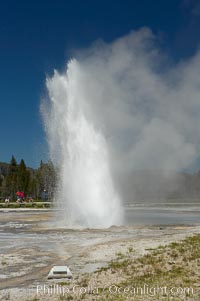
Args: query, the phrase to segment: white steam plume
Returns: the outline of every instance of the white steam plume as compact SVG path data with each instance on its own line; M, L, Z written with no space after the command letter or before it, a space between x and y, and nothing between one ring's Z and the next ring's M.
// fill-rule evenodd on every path
M54 99L59 99L62 104L58 109L61 119L65 120L65 107L69 92L66 88L66 81L70 80L70 84L73 89L73 96L79 103L84 116L96 131L101 134L106 143L109 165L114 179L117 174L141 170L162 170L166 174L173 172L180 171L193 165L199 157L200 147L200 53L198 52L194 57L176 64L167 59L161 52L156 42L156 38L148 28L142 28L141 30L132 32L128 35L108 44L101 42L97 43L88 50L80 51L68 65L67 72L61 75L56 72L52 79L48 80L47 85L51 101L50 113L47 113L48 119L55 121ZM63 131L62 126L58 126L57 131L46 122L47 133L49 138L50 153L53 159L59 158L63 160L63 142L59 133Z
M167 68L167 61L157 46L155 37L149 29L145 28L119 39L111 44L99 44L83 54L79 61L74 62L79 71L79 87L78 92L88 106L86 110L89 116L97 126L103 129L109 145L114 168L135 170L146 169L159 169L167 171L179 171L190 166L198 158L200 149L200 52L187 61L172 66L171 62Z

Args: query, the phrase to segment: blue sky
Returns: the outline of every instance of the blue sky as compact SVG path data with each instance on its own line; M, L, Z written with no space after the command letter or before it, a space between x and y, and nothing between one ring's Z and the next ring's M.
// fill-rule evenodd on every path
M100 0L69 1L65 0L15 1L5 0L0 2L0 110L1 114L0 121L0 161L9 161L13 153L18 161L23 158L28 166L37 167L41 159L47 160L47 149L39 109L40 99L45 93L45 78L47 74L51 74L54 68L62 70L68 60L77 49L87 47L97 39L102 39L108 42L126 34L132 30L147 26L158 36L161 46L170 56L173 60L178 61L193 55L199 46L200 38L200 2L193 0L120 0L110 1Z

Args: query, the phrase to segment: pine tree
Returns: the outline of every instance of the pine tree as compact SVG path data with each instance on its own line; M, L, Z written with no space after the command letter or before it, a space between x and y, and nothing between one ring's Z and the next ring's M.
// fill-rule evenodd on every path
M33 177L30 177L28 188L28 192L27 193L28 195L33 197L34 198L38 198L37 183L37 182L36 178L32 176Z
M17 191L17 173L18 169L17 162L13 154L9 165L8 174L6 177L6 192L7 196L9 196L13 199L14 199L16 191Z
M25 194L27 194L29 186L30 176L30 172L27 170L26 165L23 159L20 162L19 167L18 165L17 182L17 186L19 191L24 191Z
M38 195L42 196L42 194L44 191L45 190L47 194L48 199L52 199L55 191L56 183L56 171L54 166L52 162L50 161L47 163L43 163L41 160L40 166L37 171L36 179L37 178Z

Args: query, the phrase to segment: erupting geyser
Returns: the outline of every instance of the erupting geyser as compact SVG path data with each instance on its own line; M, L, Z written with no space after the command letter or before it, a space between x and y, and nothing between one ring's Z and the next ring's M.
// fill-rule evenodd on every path
M149 175L161 175L165 178L173 177L177 172L181 172L199 165L200 141L199 129L200 125L200 55L199 51L191 58L184 61L174 63L162 53L155 36L149 28L143 28L110 43L98 42L89 48L76 54L76 59L68 63L67 72L60 74L55 72L53 77L47 80L47 87L49 95L48 103L43 105L43 113L48 139L51 157L60 169L60 174L56 199L60 201L59 209L64 213L58 218L68 226L99 227L107 227L113 224L119 224L123 215L117 191L125 203L137 200L137 195L149 195L144 191L146 186L141 183L149 182Z
M120 200L114 188L111 176L109 164L109 156L106 141L100 129L96 129L92 122L87 115L90 109L84 99L84 95L80 95L77 78L79 70L79 65L76 60L72 60L68 65L66 74L61 75L56 72L52 78L47 80L47 86L49 94L50 109L46 114L45 119L48 139L51 155L58 158L60 169L58 189L56 196L59 207L62 211L62 215L58 217L61 225L71 227L79 226L88 227L107 227L120 223L123 213L120 204Z

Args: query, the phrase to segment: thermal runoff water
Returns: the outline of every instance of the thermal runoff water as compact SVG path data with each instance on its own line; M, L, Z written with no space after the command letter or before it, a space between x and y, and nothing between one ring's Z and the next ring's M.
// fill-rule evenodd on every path
M90 110L89 104L79 90L79 84L78 63L74 60L69 63L66 74L60 76L56 71L52 78L47 80L47 86L49 94L50 110L45 112L45 119L48 136L48 140L51 154L58 163L59 173L59 178L56 196L58 207L58 220L61 225L69 227L76 227L76 226L97 228L102 227L108 227L112 225L120 224L123 214L120 204L120 199L114 188L110 170L109 156L106 141L100 129L95 128L91 118L87 114Z

